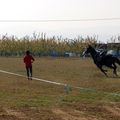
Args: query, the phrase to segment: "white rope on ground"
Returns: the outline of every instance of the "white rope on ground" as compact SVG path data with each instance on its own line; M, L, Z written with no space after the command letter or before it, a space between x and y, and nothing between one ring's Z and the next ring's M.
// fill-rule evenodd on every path
M67 84L63 83L56 82L42 79L38 78L32 77L33 80L35 80L48 83L62 86L67 87L69 87L81 90L86 91L99 92L103 92L104 94L108 94L114 96L119 96L120 98L120 94L118 93L112 93L108 92L98 91L92 88L86 88L74 86L71 86ZM15 73L2 70L0 70L1 73L4 73L16 76L27 78L25 75L23 75Z
M68 85L66 84L60 83L52 81L41 79L33 77L32 78L32 79L43 82L54 84L64 86ZM0 70L1 73L4 73L16 76L18 76L22 77L27 78L25 75L23 75L15 73L2 70Z

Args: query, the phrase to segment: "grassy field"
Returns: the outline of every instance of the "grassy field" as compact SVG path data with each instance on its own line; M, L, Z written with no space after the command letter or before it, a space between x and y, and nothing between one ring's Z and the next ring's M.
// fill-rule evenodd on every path
M110 69L108 73L109 77L105 77L100 71L93 63L92 59L72 58L52 58L48 57L46 58L37 58L33 64L33 76L39 78L52 81L68 84L69 87L59 86L34 80L30 81L23 77L20 77L3 73L0 73L0 120L119 120L120 118L120 78L114 76ZM12 72L24 75L26 75L24 64L22 58L0 58L0 69L3 70ZM80 87L85 89L72 88L72 86ZM118 73L120 77L120 66L118 66Z

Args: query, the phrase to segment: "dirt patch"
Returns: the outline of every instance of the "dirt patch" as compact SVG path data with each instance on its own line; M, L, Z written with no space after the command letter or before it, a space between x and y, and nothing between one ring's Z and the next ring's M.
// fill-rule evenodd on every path
M116 107L117 106L111 107L109 106L105 106L105 109L115 116L119 116L120 118L120 108Z
M87 104L86 103L86 107L84 103L84 105L79 105L78 109L77 109L74 107L68 107L64 106L64 107L47 108L41 107L43 108L31 107L16 108L0 108L0 120L119 120L120 118L120 110L119 106L115 105L105 105L91 106Z
M4 108L5 112L6 110L7 115L17 117L15 118L22 119L27 119L27 117L23 112L12 109L8 108Z
M24 108L20 110L23 111L26 115L27 116L31 119L28 120L62 120L62 118L61 117L57 115L52 112L51 108L39 108L34 107L30 108Z
M78 110L76 111L80 111L84 112L85 115L86 113L86 118L91 118L91 117L95 119L102 120L120 120L120 107L119 103L115 104L111 103L109 105L105 105L101 103L100 104L96 104L96 106L93 102L93 104L83 104L75 106L74 105L74 109Z
M69 112L69 113L60 109L54 109L52 110L53 112L54 113L59 116L64 120L98 120L98 119L94 117L90 117L89 115L89 117L85 117L83 112L75 110L74 111L71 116L71 112Z

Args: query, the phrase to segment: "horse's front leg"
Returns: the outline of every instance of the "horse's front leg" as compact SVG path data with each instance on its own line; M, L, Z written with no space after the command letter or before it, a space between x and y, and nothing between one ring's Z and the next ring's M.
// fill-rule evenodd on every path
M108 77L107 72L106 74L107 70L103 70L102 66L101 65L97 65L98 68L104 73L106 77Z

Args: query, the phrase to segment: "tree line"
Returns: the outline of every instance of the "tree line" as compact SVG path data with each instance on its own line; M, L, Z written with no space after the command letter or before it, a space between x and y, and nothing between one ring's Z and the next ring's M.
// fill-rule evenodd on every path
M77 54L82 54L83 51L85 47L89 44L97 44L98 41L96 36L94 37L90 37L88 36L84 38L79 36L77 38L71 39L66 38L62 38L62 36L60 36L46 37L46 34L44 33L39 34L33 33L33 35L31 36L25 36L21 38L18 38L15 36L2 35L0 39L0 56L23 56L26 50L30 50L34 56L50 56L54 54L55 55L60 56L64 56L66 52L69 52Z
M32 33L34 34L30 37L31 36L25 36L21 38L17 38L16 36L8 36L7 34L2 36L0 39L0 56L20 56L24 55L24 54L26 50L30 50L31 51L33 55L38 56L51 56L53 54L57 54L57 56L64 56L65 52L72 52L77 54L81 54L81 53L87 44L96 43L97 41L95 37L91 37L87 36L86 38L78 37L72 40L72 39L65 38L65 39L61 37L63 36L54 37L56 36L50 37L46 37L46 34L43 33L41 34Z

